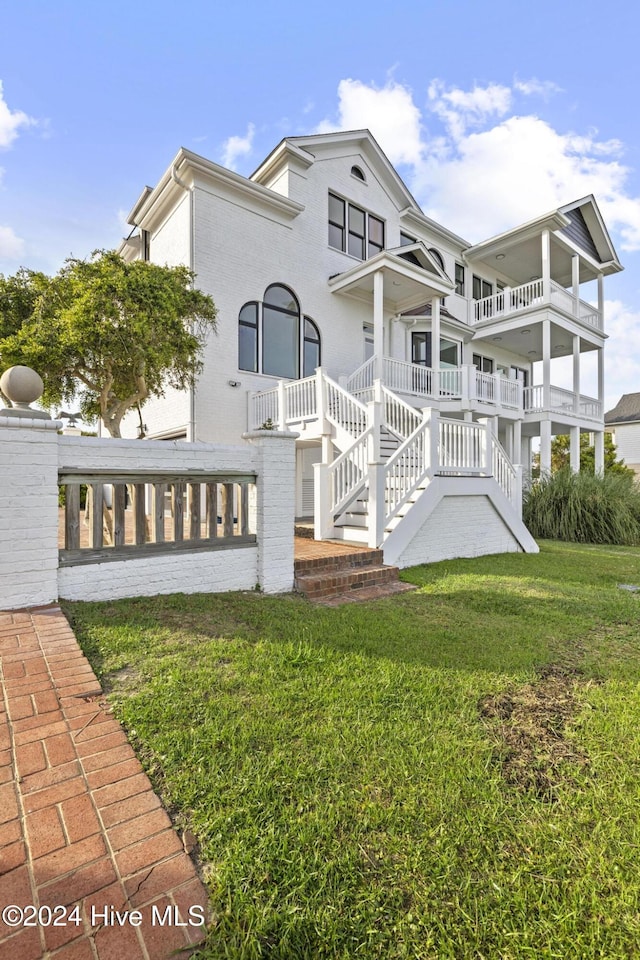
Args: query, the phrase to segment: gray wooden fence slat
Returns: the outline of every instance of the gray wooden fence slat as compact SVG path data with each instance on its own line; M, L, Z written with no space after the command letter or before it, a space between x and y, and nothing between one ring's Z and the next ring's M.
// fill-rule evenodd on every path
M65 489L65 548L71 550L80 548L80 522L79 518L80 508L80 486L77 484L68 484Z
M145 484L138 483L133 486L134 496L134 541L136 545L143 545L146 541L146 510L145 495L146 491Z
M176 482L171 486L173 487L172 498L174 537L174 542L181 542L184 538L184 498L185 484L181 482Z
M91 536L91 548L98 549L103 546L103 512L104 508L103 483L95 483L91 485L92 495Z
M222 485L223 499L223 537L229 537L233 536L233 495L234 485L230 483L225 483Z
M206 483L206 527L208 540L217 538L217 514L218 506L217 483L213 482Z
M126 486L123 484L114 484L113 489L113 543L115 547L123 546L126 542L125 535L125 516L126 494Z
M153 483L153 538L155 543L163 543L165 539L164 517L165 511L165 497L166 485L162 483Z
M201 487L200 483L191 483L188 485L189 491L190 517L190 531L189 533L190 539L195 540L201 539Z
M241 536L247 535L249 526L248 517L248 510L249 488L247 484L239 484L237 489L240 500L239 521L239 532Z

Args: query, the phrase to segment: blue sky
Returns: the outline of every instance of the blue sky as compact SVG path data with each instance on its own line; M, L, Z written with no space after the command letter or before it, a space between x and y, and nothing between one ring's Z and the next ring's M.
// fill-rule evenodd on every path
M71 0L21 2L3 5L0 47L0 273L11 274L21 265L54 273L67 255L86 256L95 248L116 246L126 231L123 220L145 184L154 184L181 145L248 175L283 136L333 129L369 126L427 213L473 242L564 203L594 192L626 271L606 284L608 316L607 402L611 407L621 393L640 390L640 164L638 8L630 4L540 0L536 3L423 0L403 9L389 4L327 2L311 7L285 0L279 3L153 2L89 4Z

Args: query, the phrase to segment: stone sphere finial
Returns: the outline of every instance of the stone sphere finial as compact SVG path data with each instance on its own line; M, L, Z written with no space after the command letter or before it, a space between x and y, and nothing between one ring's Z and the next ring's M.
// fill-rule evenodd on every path
M44 389L44 382L37 372L27 366L17 365L6 370L0 378L0 390L10 401L13 407L0 411L0 415L8 416L25 416L37 419L50 419L49 414L44 411L31 409L30 404L41 397Z

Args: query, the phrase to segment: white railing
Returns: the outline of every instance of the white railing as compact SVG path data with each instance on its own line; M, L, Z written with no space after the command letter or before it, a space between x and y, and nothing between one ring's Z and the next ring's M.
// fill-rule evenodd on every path
M571 291L569 291L555 281L551 281L551 303L557 306L567 313L575 316L576 312L575 307L576 301ZM596 306L585 301L578 299L577 304L577 316L581 322L601 331L603 330L603 322L602 317Z
M477 475L487 471L486 438L488 427L484 424L439 418L439 458L438 471L456 474L473 474Z
M501 404L506 407L522 410L522 385L520 381L508 379L500 376L498 379L500 400Z
M328 467L327 471L330 495L330 511L334 519L344 510L365 485L368 470L369 448L369 439L373 434L374 427L370 426L360 437L355 440L351 447L338 456Z
M567 415L574 415L591 419L598 420L602 418L602 404L599 400L583 395L577 395L572 391L551 385L549 389L549 410ZM536 385L524 389L524 413L539 412L545 410L544 389L543 385Z
M278 387L273 387L275 388L255 394L250 397L249 424L249 429L257 429L267 422L277 426L279 419Z
M373 386L375 371L375 355L367 360L347 379L346 386L347 391L358 396L363 391Z
M351 395L324 373L323 377L325 391L324 408L327 419L354 437L358 437L367 429L367 407L356 398Z
M401 393L423 397L434 397L433 369L409 362L390 358L384 358L383 365L383 383L392 390Z
M492 459L492 474L507 497L518 513L521 509L521 484L519 472L509 459L504 449L493 433L491 437Z
M394 518L430 471L431 463L431 428L437 421L437 416L433 416L433 421L429 418L420 423L414 431L386 462L384 469L384 491L385 513L384 528Z
M441 369L437 370L438 384L438 395L442 398L456 399L462 397L462 386L463 368Z
M495 403L500 399L499 386L497 380L501 378L497 378L492 374L487 374L476 370L475 384L476 386L476 399L488 403Z
M287 383L284 388L285 398L285 425L317 417L317 378L315 374L304 379Z
M384 386L382 392L384 407L384 425L397 436L405 440L415 431L422 421L422 416L416 409L405 402Z
M542 278L527 282L517 287L507 288L490 296L473 302L472 324L501 317L525 309L542 301L543 293Z

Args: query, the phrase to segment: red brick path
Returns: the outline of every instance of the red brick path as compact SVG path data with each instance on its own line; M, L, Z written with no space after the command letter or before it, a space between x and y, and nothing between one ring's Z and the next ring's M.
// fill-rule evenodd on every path
M40 915L30 918L38 925L10 927L0 918L0 956L18 960L162 960L204 936L198 921L206 908L207 896L192 864L117 721L112 716L93 673L59 607L0 614L0 657L3 697L0 701L0 912L9 905L39 907Z

